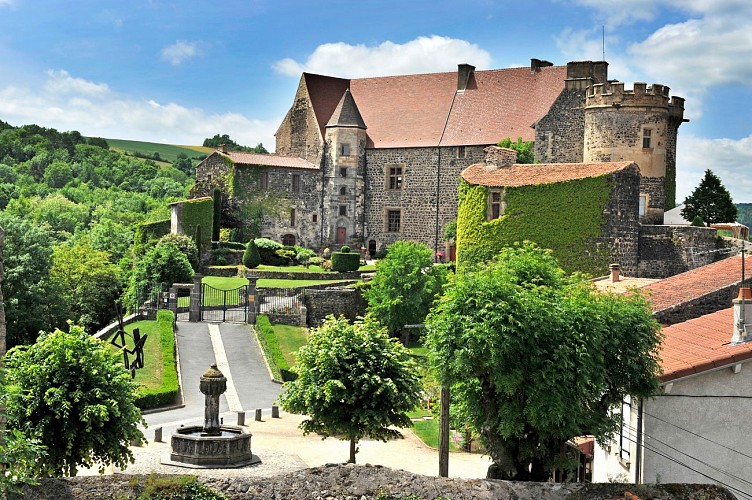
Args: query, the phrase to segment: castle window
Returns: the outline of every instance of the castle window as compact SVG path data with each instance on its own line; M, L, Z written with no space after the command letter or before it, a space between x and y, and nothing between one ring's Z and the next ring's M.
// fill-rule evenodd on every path
M340 205L339 208L339 215L342 216L347 216L347 205Z
M489 193L488 202L488 220L492 220L500 218L501 215L503 215L504 207L502 200L502 196L501 192L496 190Z
M631 398L628 394L623 400L621 410L622 422L619 439L619 460L627 466L628 468L631 461L630 458L630 444L632 439L630 431L631 421L631 411L632 407L631 402Z
M343 156L350 156L350 145L348 144L341 144L340 147L340 155Z
M318 219L318 218L317 214L313 214L312 219L313 222L316 223Z
M265 171L260 173L260 188L266 190L264 189L268 189L268 172Z
M291 226L295 226L296 220L296 211L295 209L291 209L290 214L290 224Z
M299 193L300 191L300 175L298 174L293 174L292 177L292 192L295 193Z
M641 217L645 216L647 204L647 195L640 195L639 198L639 204L638 213L639 217Z
M392 233L396 233L400 232L401 222L401 211L398 209L395 210L393 209L391 210L387 210L386 215L386 231Z
M646 149L652 148L651 147L652 129L647 128L643 130L642 147Z
M458 159L462 159L466 158L466 150L465 146L458 146L457 149L457 157Z
M340 170L340 176L344 178L347 177L347 167L341 167Z
M401 190L403 181L403 166L394 164L386 164L386 188L390 190Z
M347 195L347 188L346 186L342 186L340 189L339 194L343 196Z

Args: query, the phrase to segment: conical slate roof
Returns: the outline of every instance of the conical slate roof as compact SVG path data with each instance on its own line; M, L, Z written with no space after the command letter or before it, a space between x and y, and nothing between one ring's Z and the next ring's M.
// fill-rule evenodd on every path
M326 126L327 127L353 127L365 129L367 128L349 89L346 89Z

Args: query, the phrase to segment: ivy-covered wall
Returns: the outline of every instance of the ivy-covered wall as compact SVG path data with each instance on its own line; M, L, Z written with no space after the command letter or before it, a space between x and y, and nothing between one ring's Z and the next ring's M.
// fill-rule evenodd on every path
M184 233L190 237L196 237L196 227L201 226L200 245L197 241L196 243L204 252L211 249L211 237L213 221L213 198L200 198L182 202L182 221L181 223Z
M532 241L544 248L550 248L562 267L568 272L579 271L595 276L606 275L610 261L615 257L636 262L637 214L637 190L639 178L635 171L630 175L626 186L616 185L618 173L557 183L505 188L502 195L506 205L502 217L487 221L487 199L489 190L486 186L469 184L462 179L460 186L457 231L457 260L460 265L488 260L494 257L502 247L526 240ZM619 256L612 246L614 233L628 229L625 239L635 239L634 245L626 249L635 256ZM634 215L621 220L630 211L634 211ZM622 188L627 189L626 195L617 193ZM633 267L631 261L627 267Z
M158 221L142 223L136 227L134 238L134 251L139 255L144 247L155 244L161 237L170 233L171 225L171 220L168 219Z

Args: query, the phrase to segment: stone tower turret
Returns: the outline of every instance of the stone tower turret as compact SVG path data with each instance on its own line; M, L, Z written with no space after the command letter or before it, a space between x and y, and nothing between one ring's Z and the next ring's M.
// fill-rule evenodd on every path
M644 223L662 224L664 210L675 207L676 159L676 141L678 128L684 120L684 99L679 97L669 97L669 87L657 84L648 87L646 83L635 83L632 90L625 90L623 83L618 82L596 83L587 89L584 112L584 141L583 162L634 161L638 164L641 176L640 189L640 221Z
M324 191L323 203L322 246L331 243L336 245L355 244L359 247L362 243L364 218L366 126L349 89L344 93L326 126L325 141L325 158L323 175Z

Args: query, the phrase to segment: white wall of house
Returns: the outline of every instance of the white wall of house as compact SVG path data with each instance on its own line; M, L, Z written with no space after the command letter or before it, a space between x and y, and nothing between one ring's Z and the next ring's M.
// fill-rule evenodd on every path
M752 427L749 420L752 415L752 363L748 362L735 367L729 367L676 381L671 385L670 390L654 398L645 401L643 417L644 441L641 477L643 483L723 483L749 495L731 490L739 498L752 498L752 451ZM625 465L618 460L618 445L612 439L610 451L596 445L593 468L594 481L602 482L618 480L635 481L635 464ZM636 429L636 404L632 416L632 430ZM633 443L631 453L634 458L636 450Z

